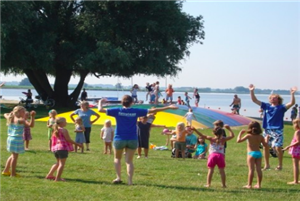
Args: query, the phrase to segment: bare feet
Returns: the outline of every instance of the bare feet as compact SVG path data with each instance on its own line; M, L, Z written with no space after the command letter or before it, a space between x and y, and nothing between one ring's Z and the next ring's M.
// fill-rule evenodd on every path
M291 181L293 182L289 182L286 184L292 185L296 185L300 184L299 182Z
M227 188L227 186L225 185L223 185L222 188Z
M253 187L250 185L247 185L243 186L243 188L251 189Z
M204 184L204 187L209 188L210 186L210 184L206 184L205 186Z
M257 184L253 187L256 189L260 189L261 187L261 186Z
M266 167L262 168L263 171L268 170L270 170L270 166L264 166Z
M282 167L278 166L275 168L275 170L280 171L282 170Z

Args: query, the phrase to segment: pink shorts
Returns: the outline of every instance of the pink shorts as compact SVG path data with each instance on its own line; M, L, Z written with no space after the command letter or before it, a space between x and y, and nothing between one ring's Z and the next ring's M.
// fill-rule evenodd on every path
M296 155L292 155L292 158L299 159L300 161L300 156Z
M217 164L218 168L225 168L225 158L224 154L218 153L212 153L208 156L207 167L210 168L214 168Z

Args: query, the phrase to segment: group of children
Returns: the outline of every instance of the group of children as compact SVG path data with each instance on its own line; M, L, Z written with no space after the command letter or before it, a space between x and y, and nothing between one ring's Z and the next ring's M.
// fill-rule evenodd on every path
M205 135L190 125L186 127L184 123L178 123L175 130L164 132L164 134L171 135L176 135L175 145L176 151L176 157L178 157L179 152L184 153L186 148L185 137L189 132L194 132L199 135L195 149L196 150L194 158L204 159L207 151L206 139L210 142L209 151L207 162L208 171L206 187L210 187L215 166L218 166L223 187L226 187L225 162L225 156L226 142L234 138L234 134L230 127L219 120L214 122L213 137ZM49 110L49 119L47 123L48 131L49 147L56 157L57 161L50 169L49 173L47 174L46 179L58 181L65 181L61 177L69 151L74 151L73 145L74 143L76 152L80 148L83 153L83 144L85 141L83 133L84 127L81 118L77 117L75 120L75 128L74 132L76 133L75 142L71 139L67 129L65 127L67 124L66 119L62 117L56 117L57 113L55 110ZM8 131L7 146L7 150L12 153L7 160L5 167L2 173L5 176L18 177L16 170L18 155L24 152L28 147L29 141L32 137L27 133L30 133L30 127L34 126L35 111L27 112L25 108L21 106L16 106L12 112L3 115L7 120ZM237 143L247 141L247 149L248 179L248 183L244 188L252 188L252 184L255 170L257 173L257 183L253 188L261 188L262 176L261 166L262 156L260 149L260 145L266 146L265 139L261 136L262 130L259 122L253 121L248 125L248 130L241 130L238 135L237 139ZM282 150L288 150L292 156L294 175L294 180L288 184L299 184L300 142L300 119L298 118L293 121L293 125L295 132L291 144ZM141 117L137 124L139 131L138 159L141 157L141 148L144 148L145 157L148 157L150 131L151 127L161 127L165 128L165 125L152 125L155 115ZM103 139L105 144L104 153L111 153L114 130L111 125L110 120L106 120L99 136ZM230 136L226 136L224 128L228 130ZM53 174L57 172L55 177ZM184 159L184 154L181 155Z

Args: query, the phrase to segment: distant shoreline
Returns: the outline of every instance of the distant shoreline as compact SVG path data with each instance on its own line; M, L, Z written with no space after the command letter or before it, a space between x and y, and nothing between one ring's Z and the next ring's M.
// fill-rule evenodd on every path
M206 93L216 93L235 94L249 94L249 91L234 91L234 89L210 89L210 91L206 90L205 91L200 88L198 88L198 92L203 94ZM271 92L283 95L289 95L291 91L287 90L279 90L261 89L256 89L255 93L258 94L271 94ZM100 91L130 91L130 88L125 88L121 89L106 87L82 87L87 90ZM4 89L36 89L32 86L21 86L9 85L5 85L1 88ZM195 88L189 87L179 87L173 89L177 92L187 92L192 93L194 89ZM162 92L166 91L165 90L165 87L160 87ZM76 88L74 87L69 87L69 90L73 90ZM300 95L300 94L299 90L295 95ZM142 89L139 91L146 91L146 89ZM209 88L205 88L203 89L207 89Z

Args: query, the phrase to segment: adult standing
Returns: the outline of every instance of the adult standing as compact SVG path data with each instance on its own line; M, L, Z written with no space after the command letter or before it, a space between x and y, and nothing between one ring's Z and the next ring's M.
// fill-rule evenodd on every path
M241 100L235 93L233 101L230 105L230 108L232 105L232 109L234 112L235 113L239 115L240 114L239 111L241 107Z
M249 88L252 101L258 105L262 108L264 112L263 121L263 125L264 131L263 135L267 143L264 153L265 161L265 165L263 169L264 170L270 169L269 158L269 146L271 145L276 150L278 157L279 165L274 169L278 170L282 170L282 164L283 154L282 150L283 142L283 130L284 124L283 117L284 119L284 114L289 108L295 104L295 98L294 94L298 89L295 87L291 88L290 92L291 94L291 101L284 105L283 100L281 96L277 94L271 94L269 97L269 103L262 102L257 99L254 93L255 88L253 84L250 84Z
M198 89L196 88L194 89L193 98L195 98L195 106L198 107L200 100L200 96L198 92Z
M108 108L109 109L103 108L103 104L106 100L101 99L98 104L98 111L107 114L107 115L115 117L116 121L116 129L113 144L114 142L114 162L117 178L112 182L116 184L122 183L121 176L121 160L123 153L124 149L126 149L125 162L126 160L128 180L128 185L133 185L132 180L134 172L134 168L133 161L134 154L138 146L137 123L137 118L140 117L145 116L149 113L153 113L170 109L177 109L177 107L173 105L166 106L166 107L146 109L138 108L131 108L133 102L133 98L128 95L124 95L122 99L122 107Z
M74 116L77 115L82 119L85 129L84 133L86 142L86 150L89 151L90 151L89 146L90 142L90 138L91 128L92 124L96 122L100 117L100 115L89 108L89 103L86 101L82 101L80 104L80 109L75 110L70 116L70 117L74 123L75 121ZM91 116L96 116L96 118L95 119L91 121Z
M81 94L80 100L82 101L86 101L88 96L87 92L86 92L85 88L84 88Z

